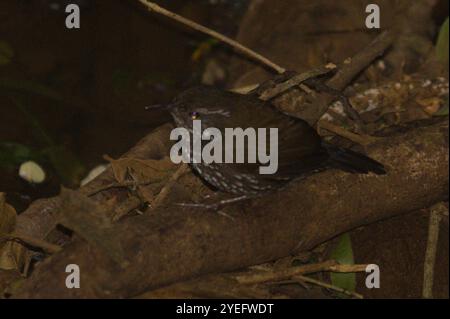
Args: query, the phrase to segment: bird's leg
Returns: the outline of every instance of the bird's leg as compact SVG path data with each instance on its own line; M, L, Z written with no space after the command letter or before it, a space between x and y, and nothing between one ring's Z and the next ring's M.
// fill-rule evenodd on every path
M178 206L185 207L191 207L205 209L205 210L218 211L225 206L228 205L246 200L253 198L253 196L246 195L242 195L240 196L234 197L226 199L221 200L217 202L211 204L201 203L179 203L175 204Z

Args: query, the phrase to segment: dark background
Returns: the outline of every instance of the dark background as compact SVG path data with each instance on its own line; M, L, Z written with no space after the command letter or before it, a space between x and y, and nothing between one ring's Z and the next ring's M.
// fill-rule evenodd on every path
M57 195L61 184L77 188L81 179L95 166L106 162L103 158L104 153L116 158L126 151L154 128L170 119L167 113L158 111L146 112L144 106L169 102L177 92L201 82L207 72L212 72L212 84L222 87L227 83L228 65L232 55L228 49L211 41L208 37L198 34L162 17L148 13L133 0L87 0L81 1L19 0L2 0L0 4L0 44L10 52L10 60L0 65L0 191L5 192L9 201L20 213L35 199ZM351 233L356 262L376 261L386 270L382 283L383 289L368 292L359 281L359 290L368 297L418 297L421 293L423 257L427 238L428 211L420 211L355 230ZM184 16L234 38L238 31L240 20L245 13L249 1L194 0L154 1ZM435 282L435 296L448 298L448 228L442 232L436 268L441 280ZM48 177L44 184L32 185L18 177L18 167L23 160L31 158L44 167ZM81 30L68 30L65 26L64 5L70 2L81 6ZM435 19L437 28L448 14L448 1L443 0L436 6ZM213 59L218 65L224 76L214 75L210 64Z
M7 44L13 52L10 62L0 66L0 143L24 148L33 155L49 176L44 185L32 186L19 178L17 172L21 157L5 159L7 148L0 157L0 189L8 194L9 200L24 208L32 199L53 195L59 191L59 185L76 186L89 170L104 161L102 155L119 156L155 127L170 119L163 111L145 112L144 107L152 104L169 102L178 91L200 82L206 58L216 51L217 45L209 45L208 38L181 27L164 18L148 13L134 1L94 1L9 0L0 2L0 41ZM231 36L236 32L240 16L245 12L246 1L181 1L158 1L165 7ZM65 3L79 3L81 10L81 28L69 30L65 26ZM222 50L222 55L226 55L228 50Z

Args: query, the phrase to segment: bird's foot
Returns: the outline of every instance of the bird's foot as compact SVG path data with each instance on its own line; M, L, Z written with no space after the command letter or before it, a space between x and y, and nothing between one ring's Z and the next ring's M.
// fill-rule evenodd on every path
M219 214L230 218L233 219L231 216L220 210L227 205L228 205L246 200L252 198L247 195L243 195L241 196L235 197L227 199L221 200L217 202L209 204L205 203L176 203L175 205L183 207L196 208L203 209L209 211L215 212Z

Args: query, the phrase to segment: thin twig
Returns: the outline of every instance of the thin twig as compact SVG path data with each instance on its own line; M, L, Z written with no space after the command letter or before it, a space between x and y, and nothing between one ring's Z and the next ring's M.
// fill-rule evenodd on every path
M425 257L424 268L424 272L423 287L422 294L423 298L433 298L433 292L434 272L437 248L439 236L439 226L441 218L441 214L442 206L446 209L444 205L439 204L430 209L431 211L429 220L428 235L427 244Z
M0 235L0 240L2 239L10 241L13 240L18 240L30 246L41 249L48 253L52 254L58 252L62 249L60 246L53 244L41 239L36 238L22 234L14 233L14 232L10 234Z
M372 136L361 134L357 134L349 131L343 128L328 121L323 120L319 122L319 126L322 128L335 134L345 138L351 141L364 146L371 144L379 140L380 139Z
M141 3L151 12L155 12L177 21L191 28L206 34L229 45L237 51L263 64L277 72L281 74L285 72L284 68L271 61L265 57L254 51L234 40L226 36L208 28L193 21L183 17L168 10L159 6L152 2L144 0L137 0Z
M239 275L234 278L241 284L257 284L272 281L278 281L290 278L294 276L313 273L322 272L337 272L341 273L358 272L364 272L367 266L368 265L346 265L340 264L334 260L330 260L321 263L304 265L296 267L292 267L274 271L268 271L249 274Z
M351 81L357 75L377 58L380 56L391 46L395 39L395 34L389 30L385 30L380 34L362 50L352 57L349 63L345 63L341 66L333 77L327 83L328 86L338 90L343 90Z
M334 65L327 65L323 67L319 67L303 73L296 75L292 77L288 80L283 82L276 85L272 88L266 89L259 97L261 100L266 101L272 99L278 95L285 92L291 88L302 84L305 80L326 74L327 74L337 67Z
M344 64L333 77L327 82L327 86L333 89L340 91L344 89L352 79L375 59L384 53L390 46L394 39L393 33L387 30L383 32L363 50L358 53L351 59L350 63ZM159 6L151 1L143 0L137 0L142 4L151 12L155 12L162 15L179 22L195 30L202 32L215 38L229 45L237 51L253 59L274 70L280 74L284 73L286 69L280 66L269 59L234 40L226 36L181 16ZM324 113L328 110L329 104L333 98L329 96L321 99L314 115L304 118L310 125L314 126ZM287 83L286 86L289 87L292 83ZM281 92L275 92L278 94Z
M111 218L112 222L117 222L132 211L139 208L143 204L140 198L136 196L131 196L128 198L122 203L117 207L115 208Z
M170 191L173 187L177 180L187 172L188 172L189 168L189 167L186 163L182 163L180 166L170 178L164 186L156 197L151 206L152 208L153 209L161 205L161 204L168 195Z
M134 181L124 181L122 182L113 182L104 186L101 186L93 190L89 191L86 195L86 196L90 197L95 195L101 192L109 190L113 188L125 188L141 186L145 186L153 182L145 182L141 183Z
M321 281L308 277L301 275L297 275L293 277L292 276L292 280L297 281L309 283L328 289L341 293L345 294L352 297L359 299L363 299L364 298L361 294L347 290L337 286Z
M180 177L185 174L188 170L188 165L183 163L172 175L168 180L164 186L156 197L151 204L151 208L154 209L160 205L168 195L173 186ZM131 211L137 208L142 204L141 199L134 197L130 197L127 201L125 205L118 207L114 212L112 217L112 221L115 222L119 220L126 215ZM89 193L88 196L91 196L105 190L112 188L132 187L145 186L153 182L146 182L140 183L133 181L126 181L119 183L114 182L112 183L94 190Z
M345 89L348 84L363 70L369 65L378 57L382 55L392 44L395 39L395 34L389 30L385 30L362 50L352 57L349 63L345 63L340 66L334 76L326 82L327 86L341 91ZM335 97L322 95L318 100L316 110L304 118L310 125L315 126L317 122L329 109L329 105Z

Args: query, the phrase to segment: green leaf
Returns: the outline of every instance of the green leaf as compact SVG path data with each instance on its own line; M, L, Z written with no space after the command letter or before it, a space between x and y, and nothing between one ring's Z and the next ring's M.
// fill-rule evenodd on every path
M52 138L39 121L18 98L11 98L17 108L24 116L28 121L30 125L30 128L33 132L36 138L46 149L41 151L41 155L50 162L53 167L60 177L64 184L69 186L78 185L82 178L86 170L85 168L72 151L65 147L57 145Z
M219 41L214 38L210 38L206 40L198 44L198 45L192 54L191 59L192 61L196 62L211 52L211 51L216 45L220 43Z
M8 142L0 143L0 166L9 167L13 167L22 163L29 160L35 159L35 160L39 158L39 155L28 147L24 145L18 143Z
M449 114L449 100L447 99L446 103L440 110L433 114L433 116L448 116Z
M335 260L342 264L354 264L354 259L351 241L350 235L347 233L340 236L337 245L331 253L330 258ZM354 292L356 287L356 273L331 273L330 275L332 284L348 291ZM345 298L349 296L343 294L338 294L339 297Z
M10 98L17 110L21 112L24 117L30 124L30 128L33 132L33 134L40 143L46 146L50 146L54 145L53 141L49 135L41 124L37 117L29 111L26 105L22 103L20 99L16 97L10 97Z
M0 88L5 88L3 89L22 91L38 95L57 101L62 101L63 97L57 92L51 88L41 84L35 82L22 80L17 80L5 78L0 78Z
M448 63L449 59L449 18L447 17L446 21L445 21L440 30L436 46L436 53L439 60L445 63Z
M74 185L78 185L85 174L86 170L82 163L78 159L72 151L63 146L51 146L44 151L45 154L65 185L73 186Z
M0 66L6 65L10 63L14 55L14 51L13 50L9 44L3 41L0 41Z

